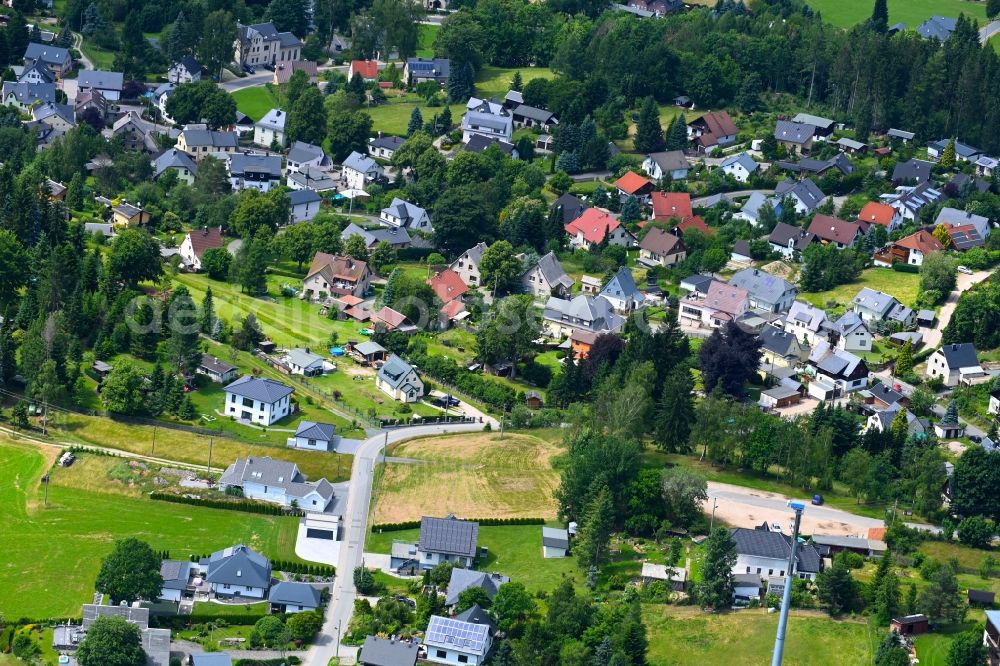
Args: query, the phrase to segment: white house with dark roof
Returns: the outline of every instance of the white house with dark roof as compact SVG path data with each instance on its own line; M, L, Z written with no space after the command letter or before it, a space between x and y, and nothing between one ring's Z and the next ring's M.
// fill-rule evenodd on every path
M293 613L314 611L320 608L321 602L321 594L319 589L308 583L283 581L272 586L267 597L272 612L289 614Z
M288 438L287 443L288 447L309 450L331 451L335 449L337 440L336 426L332 424L302 420L292 437Z
M287 350L283 359L284 364L292 374L297 374L305 376L314 376L323 374L326 368L326 359L322 356L311 351L305 348L292 348Z
M543 558L561 558L567 556L569 549L569 533L567 529L542 526L542 542Z
M594 334L607 333L615 333L621 330L625 322L625 318L616 313L611 302L602 296L593 296L581 294L569 300L551 296L546 302L543 311L543 329L550 338L561 339L571 336L574 332L583 331Z
M813 345L822 340L828 340L827 328L830 322L824 310L810 304L798 301L794 301L785 316L784 323L784 329L809 345Z
M397 249L408 247L413 240L405 228L381 228L365 229L352 222L341 232L341 238L345 243L352 236L361 236L365 242L366 247L371 250L380 242L384 241Z
M819 188L812 179L807 178L800 181L788 179L779 183L775 190L775 197L779 199L789 198L794 206L797 214L802 215L814 212L823 202L827 196Z
M380 211L380 221L388 226L404 228L427 232L433 231L429 214L425 209L395 196L389 205Z
M196 372L208 377L211 381L221 384L225 384L235 379L239 371L239 367L221 360L216 357L206 353L202 353L200 362Z
M466 107L466 111L461 120L461 127L463 134L463 143L468 143L474 135L480 135L488 139L496 139L510 143L513 132L513 119L510 113L500 103L473 97L468 100Z
M960 384L974 384L981 383L989 378L978 360L977 352L973 343L954 343L944 345L929 356L927 360L925 375L930 379L940 378L946 387L954 387Z
M818 129L813 125L805 123L781 120L777 120L774 132L774 138L791 153L805 156L810 154Z
M245 375L225 387L225 414L239 420L269 426L290 413L290 398L294 389L276 380Z
M369 156L354 151L343 161L342 178L347 187L354 189L363 189L370 183L383 177L384 173L382 166Z
M205 579L210 589L216 596L227 598L236 597L254 599L265 599L271 584L271 563L267 558L243 544L239 544L213 553L199 563L199 567L205 574Z
M333 191L337 189L337 184L331 176L329 172L319 167L311 166L301 166L298 170L287 172L286 185L292 190L311 190L318 193Z
M365 640L358 657L360 666L415 666L418 655L418 642L399 640L395 638L384 638L368 635Z
M762 580L770 576L786 576L791 546L790 536L781 533L766 530L743 528L734 528L731 533L736 544L737 562L733 569L734 574L748 574L760 576ZM799 543L797 551L796 565L793 574L796 578L813 581L821 570L821 559L819 553L811 543Z
M837 348L824 341L819 341L811 350L808 360L815 370L815 379L809 383L809 394L818 399L824 400L867 387L869 371L865 361L851 353Z
M44 64L58 80L62 78L73 69L74 62L69 49L35 42L30 42L26 48L23 59L25 67L30 67L38 63Z
M394 353L385 361L379 369L376 376L376 387L397 401L408 403L419 401L424 395L424 385L416 371L412 366Z
M286 142L285 131L285 125L288 114L281 109L276 108L272 108L255 124L253 141L255 145L265 148L270 148L274 143L283 148Z
M35 84L40 83L54 83L56 78L49 68L45 64L37 61L36 63L23 69L16 79L18 82Z
M201 65L196 59L189 55L181 58L176 62L172 63L168 69L167 78L168 82L178 85L184 83L189 83L201 80Z
M759 192L753 192L745 201L739 211L734 214L732 218L745 220L756 226L760 225L760 219L761 212L765 205L770 206L776 216L780 216L782 209L781 199L776 197L771 197Z
M445 58L426 59L420 58L408 58L403 71L403 81L409 85L415 85L425 81L433 81L442 86L446 84L450 71L450 60Z
M758 170L759 165L749 154L744 152L729 157L723 160L720 166L724 173L732 177L738 182L743 183L747 183L752 175Z
M853 311L848 311L835 321L829 324L829 329L837 334L836 345L839 349L850 352L860 351L865 352L872 350L873 336L868 326L858 313Z
M124 85L124 73L98 70L79 70L77 80L78 90L84 90L91 89L99 91L107 101L112 102L120 100Z
M489 626L433 615L430 619L425 635L424 643L427 650L427 662L453 666L467 665L478 666L484 663L492 645L492 633Z
M654 180L659 180L668 175L674 180L681 180L686 178L691 166L683 151L677 150L647 154L640 168Z
M263 155L237 152L227 156L223 155L217 156L226 160L227 170L231 187L235 191L246 189L256 189L265 193L276 187L280 186L281 178L281 157L277 155Z
M449 267L457 273L462 279L464 283L472 289L478 288L481 283L481 276L479 268L482 257L488 246L483 242L476 243L476 245L462 253L456 260L451 263Z
M151 163L153 168L153 178L157 179L168 171L176 172L178 180L192 185L197 174L197 165L188 154L175 148L171 148L164 151L152 159Z
M781 278L755 268L747 268L736 273L729 279L729 284L744 289L748 292L750 307L775 313L784 312L790 309L798 293L798 287Z
M808 356L808 348L791 332L782 329L770 324L766 324L761 331L760 335L762 356L760 363L760 369L770 371L775 367L796 367L805 361Z
M458 604L460 595L468 589L479 588L483 590L491 601L496 595L501 585L510 582L510 578L497 573L482 572L454 566L445 593L446 598L445 603L446 608Z
M286 507L297 505L299 509L316 512L324 512L333 498L333 487L324 477L312 483L301 473L295 463L273 459L269 457L252 457L239 458L228 467L219 479L218 486L221 491L231 488L239 488L245 498L279 504Z
M234 61L241 66L257 67L263 65L274 65L280 62L299 61L302 43L292 32L279 32L272 22L262 23L245 25L237 22L237 38L234 45Z
M617 314L625 316L644 305L645 297L638 288L633 278L630 270L626 267L621 267L602 289L599 295L610 303Z
M554 252L549 252L538 260L536 264L529 268L521 277L521 282L526 291L530 293L538 299L546 299L552 296L564 298L570 294L574 283L573 279L566 274Z
M373 157L387 160L391 160L397 150L405 143L405 139L401 137L387 135L383 136L381 135L369 138L368 147L368 154Z
M178 602L189 587L189 582L192 576L194 564L187 560L168 560L162 560L160 572L163 582L159 596L159 600Z
M978 157L983 154L982 150L966 144L960 141L955 141L954 149L956 161L965 162L975 162ZM939 161L951 140L948 137L928 144L927 150L928 156Z
M478 536L479 526L478 522L461 520L451 516L443 518L423 516L421 520L419 538L416 548L417 558L421 569L430 569L442 562L450 562L466 569L472 569L478 552Z
M286 173L289 174L295 173L306 167L311 167L322 170L324 168L330 166L331 162L325 153L322 147L300 141L295 141L289 148L286 155Z
M289 191L288 196L290 204L289 223L292 224L311 220L317 215L321 208L322 204L322 199L316 191L308 189Z
M861 289L852 301L852 308L861 318L867 324L878 322L895 322L904 327L912 326L916 321L916 312L902 304L891 295L865 287Z

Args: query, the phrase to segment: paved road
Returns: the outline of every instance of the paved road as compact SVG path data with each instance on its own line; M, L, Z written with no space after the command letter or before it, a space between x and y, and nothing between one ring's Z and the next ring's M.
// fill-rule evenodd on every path
M353 655L357 648L345 646L342 651L337 643L337 636L342 637L348 626L356 597L352 574L353 570L362 564L364 544L371 501L375 465L386 443L394 443L416 437L449 433L474 432L482 430L483 424L470 424L421 426L390 431L378 434L367 440L355 452L346 506L342 522L344 530L336 576L322 631L317 640L303 658L303 666L327 666L332 657ZM494 428L498 425L491 419Z
M948 325L956 307L961 293L984 280L990 275L990 271L979 271L971 274L957 273L956 289L950 293L946 302L942 305L938 315L937 325L933 328L923 328L919 329L923 336L923 342L926 348L936 349L940 344L943 329Z
M980 29L979 35L981 44L985 44L1000 31L1000 20L995 20L988 23Z

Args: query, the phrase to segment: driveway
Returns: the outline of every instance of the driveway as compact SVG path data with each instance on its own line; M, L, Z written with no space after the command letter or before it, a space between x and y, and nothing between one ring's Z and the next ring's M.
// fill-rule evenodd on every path
M956 289L951 292L946 301L941 307L939 312L936 326L932 328L922 327L918 329L923 336L923 342L926 348L936 349L940 344L943 330L950 321L958 302L961 293L984 280L990 275L990 271L979 271L972 274L958 273L956 281Z

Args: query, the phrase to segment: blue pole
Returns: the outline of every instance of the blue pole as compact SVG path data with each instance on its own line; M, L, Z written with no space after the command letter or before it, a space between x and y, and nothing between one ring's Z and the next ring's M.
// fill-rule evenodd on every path
M798 537L802 513L805 507L803 503L793 501L788 504L795 512L795 518L791 542L791 546L786 576L774 650L772 660L772 666L782 666L783 652L794 575L798 543Z

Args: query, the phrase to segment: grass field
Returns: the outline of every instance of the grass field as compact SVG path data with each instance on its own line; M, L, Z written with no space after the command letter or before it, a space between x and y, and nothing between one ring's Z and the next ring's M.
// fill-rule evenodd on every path
M702 666L706 664L739 664L747 666L763 666L770 663L776 631L777 614L769 614L763 609L709 615L689 606L648 605L642 605L649 641L648 663L660 666ZM871 663L880 634L863 623L835 621L816 613L791 612L784 652L784 665L789 666L854 666Z
M91 601L94 581L102 558L109 552L115 539L131 536L147 541L154 549L170 551L171 556L180 558L209 552L243 542L271 557L293 559L297 520L150 501L137 491L102 480L112 459L81 455L74 467L53 469L48 495L48 507L44 506L39 480L58 456L59 450L48 446L41 449L4 440L0 442L0 497L4 529L0 531L0 611L9 618L79 616L81 603Z
M920 666L947 666L947 655L949 647L957 634L975 628L975 624L970 622L962 625L952 625L937 629L932 633L924 634L916 638L915 643L916 651Z
M859 280L854 282L838 286L828 291L812 293L800 293L800 298L819 307L826 307L832 302L842 307L848 305L862 288L866 287L892 295L903 304L911 307L915 305L919 289L919 275L895 271L887 268L870 268L863 271Z
M375 513L375 523L387 523L417 520L424 515L442 515L450 513L460 516L480 518L495 517L540 517L553 520L556 516L556 504L552 494L558 483L558 475L551 465L551 459L561 451L555 444L527 435L506 435L502 441L497 434L476 434L420 439L394 447L389 455L427 461L422 464L387 463L381 482Z
M418 35L416 56L425 59L433 58L434 54L433 46L440 28L440 25L420 24L418 27Z
M555 78L555 73L548 68L538 67L510 68L503 68L484 65L477 74L476 85L477 94L481 97L488 97L497 96L501 100L510 88L510 84L515 72L520 72L524 85L535 78L550 79Z
M578 586L583 584L584 575L573 557L548 559L542 558L541 527L537 525L523 526L480 526L478 544L489 549L488 558L478 558L476 568L482 571L498 572L524 584L530 592L542 590L551 592L563 578L569 576ZM366 546L366 552L389 553L393 540L415 543L419 536L419 529L370 534ZM443 515L442 510L433 515Z
M911 31L929 17L935 15L955 17L961 14L978 19L981 27L986 21L985 3L962 0L888 0L889 24L904 22ZM864 21L870 17L873 4L867 0L810 0L809 4L815 10L821 13L824 20L840 27L850 27Z
M278 106L277 98L267 86L255 86L238 90L232 93L232 97L236 101L237 109L255 121L259 120L270 110Z

